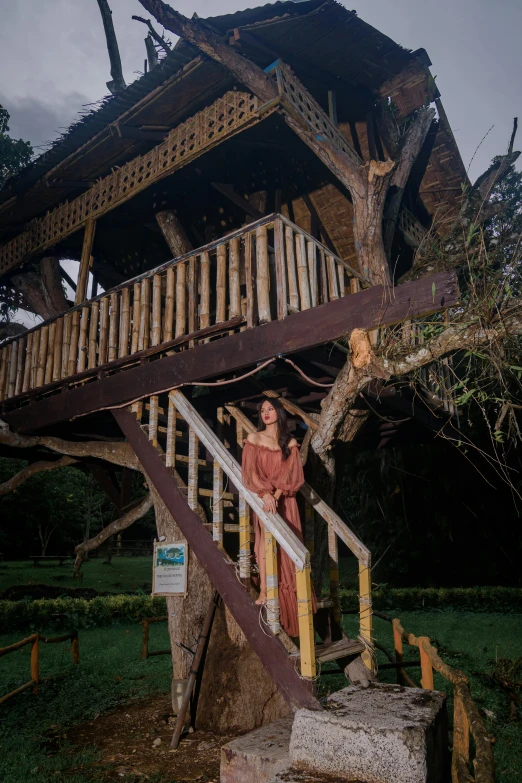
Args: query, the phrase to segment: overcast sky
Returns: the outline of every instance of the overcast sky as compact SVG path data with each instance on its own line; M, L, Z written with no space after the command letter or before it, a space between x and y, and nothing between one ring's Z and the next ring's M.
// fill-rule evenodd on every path
M356 10L360 17L409 49L425 48L433 62L432 73L436 77L445 107L467 166L485 134L489 133L476 155L471 170L472 177L484 170L493 156L505 152L511 131L513 116L522 115L522 0L362 0L343 0L343 4ZM105 83L110 79L108 58L97 0L0 0L0 101L11 113L11 131L14 136L30 140L36 148L52 139L78 115L84 105L95 101L107 93ZM147 15L138 0L110 0L127 83L131 82L143 68L145 27L131 19L132 14ZM261 0L170 0L173 6L188 15L195 11L201 16L215 15L264 4ZM522 130L517 145L522 146Z

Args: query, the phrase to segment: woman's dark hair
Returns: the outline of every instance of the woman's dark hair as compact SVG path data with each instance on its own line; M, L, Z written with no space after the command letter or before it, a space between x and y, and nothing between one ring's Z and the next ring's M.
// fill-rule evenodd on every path
M259 403L258 408L259 418L257 432L265 430L266 426L263 421L261 409L264 402L269 402L276 411L277 419L278 443L285 461L290 455L290 450L288 445L293 437L289 430L286 412L278 398L270 398Z

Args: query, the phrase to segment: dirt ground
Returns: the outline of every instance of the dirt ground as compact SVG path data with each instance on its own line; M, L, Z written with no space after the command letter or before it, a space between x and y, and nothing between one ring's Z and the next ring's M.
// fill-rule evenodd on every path
M204 783L219 783L220 748L238 735L217 736L208 732L197 731L184 736L177 750L171 750L169 746L175 727L170 698L166 696L154 696L117 709L108 714L76 727L69 732L68 738L71 743L78 746L94 746L103 753L97 780L146 780L159 777L163 783L177 783L183 781L200 781Z

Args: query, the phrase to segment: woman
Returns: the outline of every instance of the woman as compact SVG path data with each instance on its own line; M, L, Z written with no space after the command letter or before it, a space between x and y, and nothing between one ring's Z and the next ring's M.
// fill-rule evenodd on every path
M268 513L279 513L298 538L303 541L302 528L295 494L305 481L297 443L290 433L285 411L280 401L275 398L263 402L259 408L259 423L257 432L249 434L243 451L242 466L244 485L263 500L263 508ZM286 553L278 545L278 581L281 624L289 636L297 637L299 633L298 622L295 565ZM257 516L253 514L255 556L260 571L260 594L256 604L266 604L266 563L264 530ZM316 610L315 596L312 607Z

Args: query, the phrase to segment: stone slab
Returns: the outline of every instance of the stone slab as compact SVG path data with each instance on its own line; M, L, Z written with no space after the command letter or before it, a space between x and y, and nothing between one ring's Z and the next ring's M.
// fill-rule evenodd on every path
M294 721L290 745L290 758L293 765L314 771L369 783L442 783L447 769L447 719L444 695L434 691L383 684L373 684L368 688L348 687L330 696L324 713L298 709Z
M325 775L315 772L308 772L291 768L289 770L279 773L269 780L268 783L359 783L359 781L349 780L345 777L340 778L329 775Z
M292 715L254 731L223 746L221 750L220 783L266 783L278 773L288 769L290 765L289 756L289 746L293 719Z

